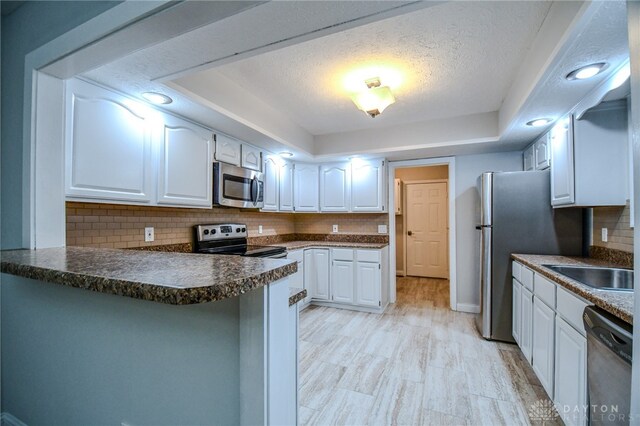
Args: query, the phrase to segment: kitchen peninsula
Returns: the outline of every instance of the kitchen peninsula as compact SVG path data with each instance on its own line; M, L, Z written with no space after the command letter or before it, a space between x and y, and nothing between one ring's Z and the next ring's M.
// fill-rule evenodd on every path
M3 297L8 309L3 310L2 335L14 349L10 358L3 358L3 376L15 383L22 400L31 401L33 417L20 419L30 424L50 423L179 424L272 424L295 423L297 414L297 301L305 296L289 289L288 276L296 272L295 261L224 256L68 247L34 250L2 251ZM74 413L74 419L56 417L59 412ZM270 356L277 349L279 357Z

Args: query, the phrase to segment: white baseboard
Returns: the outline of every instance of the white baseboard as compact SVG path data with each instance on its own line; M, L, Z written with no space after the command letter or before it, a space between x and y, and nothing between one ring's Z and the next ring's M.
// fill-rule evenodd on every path
M480 307L479 305L460 303L459 302L456 306L456 310L461 312L476 313L480 313Z
M4 413L0 413L0 426L28 426L23 422L18 419L14 416L7 412L2 412Z

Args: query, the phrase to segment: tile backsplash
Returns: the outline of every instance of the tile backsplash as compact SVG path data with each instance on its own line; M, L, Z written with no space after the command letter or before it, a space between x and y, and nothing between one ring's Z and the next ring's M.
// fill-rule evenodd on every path
M66 202L66 246L80 246L110 248L126 248L156 245L179 244L192 241L192 225L204 223L227 222L247 223L250 237L291 234L330 234L334 223L339 225L339 233L366 234L377 234L377 225L388 223L387 214L306 214L272 213L227 208L193 209L89 203ZM144 242L144 227L154 226L155 240L150 243ZM258 225L263 225L263 234L258 233Z
M633 228L630 227L630 210L629 203L624 207L597 207L593 208L593 245L633 253ZM603 243L602 239L602 228L608 228L608 241Z

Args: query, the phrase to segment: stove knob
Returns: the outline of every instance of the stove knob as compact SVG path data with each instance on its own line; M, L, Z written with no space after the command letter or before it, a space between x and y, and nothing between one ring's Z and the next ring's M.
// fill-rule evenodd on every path
M241 232L241 229L240 228L236 228L236 232L239 233Z
M217 229L212 229L211 232L212 236L214 233L215 235L217 231L215 230Z
M243 227L242 230L243 233L246 232L246 228Z
M209 234L209 230L205 229L203 233L205 234L203 235L208 235Z

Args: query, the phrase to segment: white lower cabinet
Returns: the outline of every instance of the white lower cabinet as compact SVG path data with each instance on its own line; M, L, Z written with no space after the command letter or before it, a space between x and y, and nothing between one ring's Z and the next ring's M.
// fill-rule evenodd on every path
M522 328L521 325L521 308L522 286L514 277L512 287L512 335L517 344L520 344L520 337Z
M521 327L520 334L520 347L524 356L530 364L532 361L532 344L533 322L533 295L527 288L522 287L520 310L521 308L521 316L520 323Z
M381 279L381 263L363 262L358 261L356 272L357 277L356 281L357 297L357 304L363 306L376 307L380 307L381 303L380 299Z
M329 249L312 248L304 250L304 285L311 299L328 301L330 298L330 272Z
M587 379L586 375L587 345L586 337L575 329L559 316L556 316L555 333L555 372L554 401L566 425L586 425L587 415L584 409L587 403Z
M352 304L354 301L354 262L346 260L333 260L331 270L332 268L332 300L336 302Z
M554 356L555 340L554 336L555 330L555 314L554 310L541 301L535 294L533 300L533 328L532 351L532 363L533 369L549 396L553 399L554 361Z

